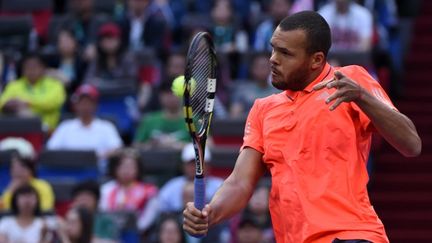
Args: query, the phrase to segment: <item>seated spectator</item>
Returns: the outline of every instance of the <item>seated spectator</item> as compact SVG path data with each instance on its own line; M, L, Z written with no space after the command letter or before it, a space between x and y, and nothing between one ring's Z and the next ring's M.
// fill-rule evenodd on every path
M332 40L332 45L330 51L370 51L371 49L373 29L373 17L367 8L364 7L351 0L334 0L322 7L319 12L329 24L331 30Z
M117 226L116 222L109 217L98 211L98 207L100 196L99 186L96 182L92 181L85 181L76 185L72 190L72 199L71 208L85 208L92 214L94 219L93 224L93 237L92 237L95 242L105 242L103 243L117 242L120 236L120 232Z
M243 214L253 219L262 231L262 236L263 242L269 243L275 241L273 231L270 214L268 206L269 196L269 187L260 183L255 190L250 200L244 213Z
M191 143L185 146L182 151L181 158L183 165L183 175L174 178L168 181L161 189L159 195L159 207L162 212L178 212L183 210L184 201L188 201L183 199L183 191L188 188L184 186L189 182L193 183L194 178L195 174L195 154L194 149ZM206 201L210 202L210 200L216 192L218 188L222 185L223 180L219 178L212 176L206 176ZM210 150L206 149L204 158L207 167L208 163L211 159L211 154Z
M79 85L82 80L86 66L85 63L78 54L78 50L79 46L76 38L71 31L67 29L64 29L59 32L57 39L57 49L54 56L50 59L48 64L50 68L48 71L47 75L51 76L61 81L64 85L69 91L74 90Z
M168 214L167 215L163 215L162 218L159 223L158 228L158 243L186 243L184 232L180 223L177 216Z
M3 210L8 210L13 209L13 195L16 190L22 186L28 184L32 186L37 193L40 201L38 204L40 207L38 210L43 212L52 211L54 204L54 195L53 190L50 184L44 180L35 178L35 166L34 162L29 159L21 157L20 155L14 155L11 162L10 172L11 174L11 180L9 184L5 190L2 195L2 202Z
M93 220L93 214L86 208L71 208L67 213L64 221L62 221L58 227L56 232L59 237L60 242L67 243L88 243L92 242Z
M261 227L259 223L257 223L253 218L246 216L245 214L240 221L238 230L236 240L237 243L259 243L268 242L263 240L263 232Z
M246 82L238 82L234 83L234 90L231 96L232 101L231 102L230 113L231 117L235 118L242 117L246 117L247 113L250 109L257 98L262 98L278 92L269 82L270 69L269 56L265 53L259 53L253 57L251 64L250 71L251 75L251 79Z
M12 242L39 243L42 237L42 230L44 226L44 220L38 216L40 216L39 195L33 187L27 184L23 184L14 190L11 201L12 201L11 211L12 215L4 217L0 220L0 242L3 243Z
M139 126L135 138L135 143L145 149L156 148L162 148L181 149L186 142L190 141L190 137L184 122L184 118L182 110L182 104L181 99L173 94L171 87L172 82L164 81L159 88L159 100L162 107L161 111L152 112L145 116Z
M36 115L41 117L43 124L51 130L55 128L60 118L60 111L65 99L65 91L63 85L57 80L46 76L45 73L46 69L45 64L41 57L36 54L28 54L24 59L22 65L22 77L8 84L0 97L0 108L3 112L20 116L25 116Z
M76 116L74 119L63 121L53 133L47 144L47 148L51 150L59 149L82 150L94 150L99 158L102 172L106 166L104 160L115 150L123 146L122 141L115 126L111 122L97 118L95 114L96 113L99 94L98 90L93 85L85 84L78 88L72 97L72 102Z
M75 37L78 41L79 49L83 51L83 57L85 61L93 60L96 56L96 52L94 44L96 40L97 29L98 23L97 17L94 12L94 0L72 0L68 2L69 11L62 22L60 24L61 29L71 29Z
M273 32L282 19L287 16L290 10L291 6L291 0L272 0L269 7L270 18L263 22L257 27L255 35L254 43L253 47L255 51L271 51L272 49L270 44L270 40L272 36Z
M89 63L85 78L85 82L95 85L99 90L115 90L121 88L129 90L134 90L137 85L138 68L132 53L123 50L121 41L121 30L117 24L113 23L106 23L100 27L98 31L97 50L97 54L96 59Z
M142 174L142 167L140 163L140 159L138 153L132 149L124 149L117 155L112 158L110 165L110 176L112 179L101 186L101 199L99 205L99 209L103 212L128 211L137 213L137 227L141 232L145 232L152 225L158 214L157 187L148 183L144 183L140 181Z
M216 49L224 53L241 52L245 52L248 47L248 39L247 35L245 31L241 30L239 24L235 22L232 6L230 1L226 0L216 0L211 12L212 26L212 35Z
M119 21L121 28L123 31L123 43L127 45L132 50L139 50L145 48L154 49L161 55L169 50L171 42L169 21L166 18L163 12L154 0L126 0L127 8L126 13Z

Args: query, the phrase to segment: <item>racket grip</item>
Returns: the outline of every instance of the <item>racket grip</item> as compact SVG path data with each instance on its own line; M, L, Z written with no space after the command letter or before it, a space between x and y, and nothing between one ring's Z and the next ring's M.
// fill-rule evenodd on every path
M205 204L205 185L204 178L197 178L197 176L194 180L194 206L201 211L204 208ZM206 235L191 235L196 238L201 238L205 236Z

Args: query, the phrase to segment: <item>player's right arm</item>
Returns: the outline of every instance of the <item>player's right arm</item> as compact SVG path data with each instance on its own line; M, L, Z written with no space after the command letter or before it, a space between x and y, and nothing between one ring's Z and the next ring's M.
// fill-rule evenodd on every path
M252 194L257 183L264 173L266 168L262 162L262 153L250 147L245 147L240 153L233 171L229 177L225 181L221 187L217 192L209 204L201 211L195 208L192 202L189 202L183 212L184 218L183 226L184 230L193 235L199 235L206 234L209 227L229 218L242 210L247 204Z

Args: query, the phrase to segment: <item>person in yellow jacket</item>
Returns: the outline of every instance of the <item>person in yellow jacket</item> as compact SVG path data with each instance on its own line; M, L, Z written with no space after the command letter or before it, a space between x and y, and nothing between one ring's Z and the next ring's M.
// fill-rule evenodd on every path
M53 190L51 186L47 181L40 179L34 178L35 167L34 163L31 159L24 158L18 155L14 155L11 162L10 172L11 176L11 180L9 184L3 193L1 197L1 206L3 211L7 211L11 209L11 205L12 195L14 191L18 188L23 185L28 184L34 188L38 194L40 202L40 210L43 212L49 212L53 210L55 200Z
M36 54L29 54L24 58L22 68L22 77L17 80L11 82L6 86L4 91L0 97L0 108L2 112L20 116L31 115L33 114L39 116L42 120L43 124L48 127L49 130L53 130L59 121L61 108L65 100L65 90L61 82L45 75L46 67L40 55Z

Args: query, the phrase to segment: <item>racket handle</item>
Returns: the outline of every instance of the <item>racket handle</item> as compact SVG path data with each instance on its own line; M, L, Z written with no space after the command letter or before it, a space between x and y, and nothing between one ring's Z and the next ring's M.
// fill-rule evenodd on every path
M199 178L195 177L194 182L194 205L197 209L201 211L204 208L205 204L205 185L204 178ZM191 235L196 238L201 238L205 236L206 235Z

